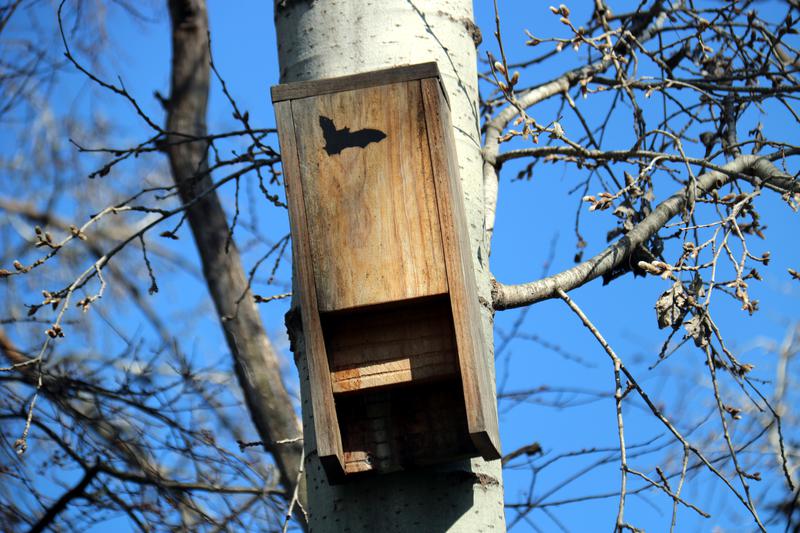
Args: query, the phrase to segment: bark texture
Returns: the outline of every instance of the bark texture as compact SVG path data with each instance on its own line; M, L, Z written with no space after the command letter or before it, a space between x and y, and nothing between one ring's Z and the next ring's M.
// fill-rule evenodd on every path
M251 415L266 450L272 453L287 493L291 495L297 482L302 448L299 441L301 426L292 408L291 400L282 382L278 355L266 335L259 313L249 289L238 250L233 242L228 243L228 222L216 191L211 191L212 181L208 171L206 141L174 143L189 136L203 139L206 135L206 118L209 84L208 22L205 0L169 0L173 45L171 91L168 106L167 129L170 133L167 140L167 149L172 173L184 205L192 203L185 211L201 260L204 275L234 361L234 366ZM237 301L242 294L246 295L237 306ZM281 444L277 441L295 440Z
M438 64L450 102L475 272L482 304L484 331L488 346L492 345L491 291L483 227L484 203L477 88L476 45L480 35L474 24L471 0L418 1L396 0L354 2L350 0L278 1L275 10L281 81L288 82L339 76L435 60ZM301 379L310 526L313 531L461 531L468 532L505 530L500 461L486 462L480 459L445 465L429 470L379 476L345 485L329 486L316 456L302 333L294 320L288 322ZM488 354L488 363L493 369L493 358Z

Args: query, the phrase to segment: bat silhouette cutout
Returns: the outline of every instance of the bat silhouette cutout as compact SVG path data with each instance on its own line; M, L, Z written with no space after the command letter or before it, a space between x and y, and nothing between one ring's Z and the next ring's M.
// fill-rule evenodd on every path
M349 127L337 129L332 119L321 115L320 114L319 121L325 143L324 149L328 155L333 155L341 153L345 148L356 147L364 148L371 143L377 143L387 137L385 132L375 129L362 129L351 132Z

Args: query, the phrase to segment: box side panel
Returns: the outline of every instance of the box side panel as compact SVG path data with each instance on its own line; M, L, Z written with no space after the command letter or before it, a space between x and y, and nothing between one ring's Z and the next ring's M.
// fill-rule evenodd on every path
M304 208L301 172L297 152L295 130L290 102L279 102L274 105L281 149L282 165L289 211L294 265L300 290L299 296L310 384L314 425L319 455L327 471L335 475L343 473L344 465L341 438L334 402L330 378L330 373L318 309L307 228L308 224Z
M319 309L325 312L446 293L447 285L440 228L419 82L404 82L317 96L292 101L304 199Z
M487 459L500 458L500 449L496 403L494 399L494 382L489 370L488 352L483 339L477 288L471 257L468 230L449 111L437 79L424 79L420 81L427 120L428 136L443 238L445 259L459 359L470 436L483 457Z

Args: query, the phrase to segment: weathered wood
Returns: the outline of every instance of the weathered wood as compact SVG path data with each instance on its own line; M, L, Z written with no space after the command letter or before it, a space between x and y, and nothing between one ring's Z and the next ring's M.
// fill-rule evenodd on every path
M332 482L344 474L393 471L470 456L500 457L496 407L480 312L448 106L434 65L346 78L308 82L286 90L273 90L273 96L290 98L275 103L283 156L299 294L304 327L318 451Z
M339 312L323 317L323 328L331 371L333 393L349 392L410 382L419 382L447 377L457 377L459 372L449 300L446 296L411 301L407 304L386 306L350 312Z
M303 165L302 182L306 213L310 221L309 232L319 310L324 312L445 293L447 288L435 194L429 158L413 156L427 150L427 136L423 106L418 82L392 84L292 101L295 128L304 134L297 136L299 158ZM349 128L351 137L364 128L382 132L386 137L362 147L344 148L340 153L329 155L324 148L327 144L320 122L320 116L330 119L338 130Z
M280 101L301 99L307 97L366 88L380 85L417 80L425 78L439 78L439 72L436 62L429 62L420 64L398 67L358 74L320 80L304 81L278 85L271 88L272 101L275 103Z
M339 396L337 404L344 442L345 470L347 474L370 472L385 473L469 457L476 453L468 434L460 381L456 378L450 380L404 387L396 387L354 395Z
M276 122L279 131L282 162L292 235L293 263L302 289L300 295L301 315L308 357L309 377L311 381L311 395L318 454L323 465L331 478L341 476L345 468L339 426L329 377L330 373L317 305L308 233L308 221L305 211L291 102L280 102L275 105Z
M496 404L492 401L494 382L489 372L489 365L483 340L477 289L472 263L466 218L456 156L455 143L450 125L449 109L445 104L438 81L433 79L425 79L420 81L427 120L431 160L435 179L446 265L463 387L470 436L483 457L487 459L496 459L500 457L500 446Z

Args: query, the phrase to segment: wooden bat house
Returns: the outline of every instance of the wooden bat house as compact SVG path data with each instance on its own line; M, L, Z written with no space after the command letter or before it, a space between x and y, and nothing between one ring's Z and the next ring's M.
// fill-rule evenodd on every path
M494 386L484 340L448 103L434 62L343 77L278 85L272 91L280 141L310 385L317 450L330 481L339 482L354 474L390 472L476 456L492 459L500 458Z

